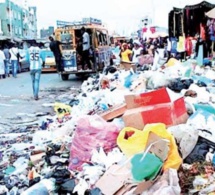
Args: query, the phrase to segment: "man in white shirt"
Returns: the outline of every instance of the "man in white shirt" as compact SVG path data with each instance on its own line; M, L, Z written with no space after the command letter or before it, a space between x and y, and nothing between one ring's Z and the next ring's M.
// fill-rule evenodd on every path
M90 37L88 33L87 33L85 28L83 27L81 28L82 38L82 44L83 48L82 55L82 67L83 71L85 69L85 65L89 66L88 67L88 69L91 69L91 64L89 58L90 41Z
M16 44L14 44L12 48L9 50L10 54L10 58L12 66L12 74L15 79L17 76L18 64L18 60L19 52L18 48Z
M29 48L30 62L30 74L32 79L32 83L34 99L37 100L39 99L39 88L41 72L43 63L42 60L42 54L41 50L37 45L36 41L33 41L31 45L33 45Z

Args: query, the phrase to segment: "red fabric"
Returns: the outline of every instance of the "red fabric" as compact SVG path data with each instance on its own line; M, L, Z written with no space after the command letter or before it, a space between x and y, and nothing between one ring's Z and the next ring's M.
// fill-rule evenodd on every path
M143 28L143 31L144 33L147 32L147 28Z
M204 26L201 24L200 25L200 38L201 36L202 40L206 40L206 34Z
M189 56L192 54L192 44L191 37L187 37L186 39L185 46L187 53L188 57Z
M150 29L151 33L155 33L156 31L155 27L150 27Z

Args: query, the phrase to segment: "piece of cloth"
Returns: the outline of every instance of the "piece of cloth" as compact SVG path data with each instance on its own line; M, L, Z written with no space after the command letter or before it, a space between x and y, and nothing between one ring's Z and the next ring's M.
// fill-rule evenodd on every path
M206 40L206 34L204 26L201 24L200 25L200 38L201 36L202 40Z
M30 60L30 70L41 70L42 68L42 53L39 47L35 47L33 46L29 48Z
M179 52L180 53L185 51L185 39L182 35L181 37L180 35L179 40L177 44L177 52Z
M200 66L204 65L203 64L203 58L204 60L203 53L203 45L199 45L197 56L196 61L197 59L197 64Z
M40 82L41 70L31 70L30 73L32 81L33 94L35 98L37 98L39 94L39 88Z
M11 57L10 59L13 60L18 60L18 55L19 51L17 47L14 47L9 50Z
M176 55L177 51L177 39L175 38L170 38L171 44L171 53L175 53Z
M170 39L168 37L167 42L167 51L170 52L171 51L171 47L172 47Z
M90 46L90 37L88 33L86 32L85 31L82 37L83 39L83 51L89 50Z
M138 64L139 59L138 61L138 59L141 53L142 49L141 47L136 49L134 48L133 48L132 52L133 50L133 55L132 62L136 64Z
M5 73L5 63L4 65L5 56L2 50L0 50L0 75L4 75Z
M129 55L133 54L132 53L132 51L128 49L126 49L126 50L121 52L121 60L124 62L130 62Z
M12 73L13 77L15 77L16 79L17 75L18 65L18 60L11 60L12 68Z
M185 45L186 51L187 56L191 56L192 52L192 44L191 37L189 37L187 38L186 39Z

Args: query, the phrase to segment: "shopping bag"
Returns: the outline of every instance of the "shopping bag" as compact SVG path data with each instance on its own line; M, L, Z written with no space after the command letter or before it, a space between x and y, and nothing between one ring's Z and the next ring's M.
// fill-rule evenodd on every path
M144 134L143 139L144 145L144 149L145 149L150 133L153 133L157 135L163 139L165 139L169 140L169 150L167 159L164 164L163 169L165 170L169 168L178 169L182 163L182 159L179 154L178 151L178 147L177 147L175 139L173 135L167 131L166 126L166 125L161 123L158 123L154 124L150 124L146 125L143 131Z
M143 151L144 149L145 144L144 141L144 132L134 128L129 127L125 127L119 134L117 140L117 144L122 151L126 156L133 156L133 155Z
M168 144L169 146L169 140L163 139L153 133L150 133L146 149L144 153L135 155L132 157L131 162L132 167L131 169L132 175L135 181L140 182L144 180L154 180L157 176L163 166L165 159L166 161L168 151L169 149Z

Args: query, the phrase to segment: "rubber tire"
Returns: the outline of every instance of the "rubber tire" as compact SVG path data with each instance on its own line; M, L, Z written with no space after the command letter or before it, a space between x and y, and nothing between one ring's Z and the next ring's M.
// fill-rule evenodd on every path
M69 78L69 74L61 74L61 77L63 81L67 81Z

